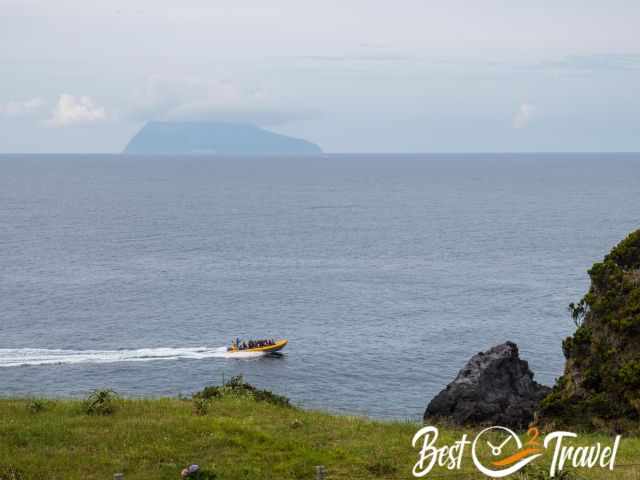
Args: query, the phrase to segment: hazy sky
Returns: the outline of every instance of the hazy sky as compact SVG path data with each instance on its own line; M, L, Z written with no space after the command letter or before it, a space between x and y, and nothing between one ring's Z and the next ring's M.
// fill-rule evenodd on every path
M640 151L640 2L633 0L440 1L416 0L326 0L313 2L302 0L111 0L105 3L82 0L0 0L0 152L118 152L145 121L210 119L249 122L316 142L329 152L606 151Z

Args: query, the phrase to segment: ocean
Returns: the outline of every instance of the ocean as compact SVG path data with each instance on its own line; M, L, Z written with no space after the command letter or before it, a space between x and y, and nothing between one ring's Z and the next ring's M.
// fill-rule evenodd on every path
M575 328L567 312L567 303L579 300L588 287L587 270L631 231L640 227L640 154L362 155L269 158L90 155L0 155L0 396L82 396L96 388L112 388L125 396L187 396L203 387L241 373L249 383L289 396L295 404L308 408L391 419L419 420L428 401L451 380L471 355L507 340L515 341L540 382L550 385L563 372L562 339ZM289 338L282 357L245 356L231 359L223 350L235 336Z

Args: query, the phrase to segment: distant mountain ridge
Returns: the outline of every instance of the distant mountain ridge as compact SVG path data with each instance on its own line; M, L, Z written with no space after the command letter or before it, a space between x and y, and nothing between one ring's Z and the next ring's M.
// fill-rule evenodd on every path
M154 122L148 123L130 140L123 153L130 154L228 154L251 155L294 154L318 154L323 152L319 146L305 140L274 133L253 125L218 122Z

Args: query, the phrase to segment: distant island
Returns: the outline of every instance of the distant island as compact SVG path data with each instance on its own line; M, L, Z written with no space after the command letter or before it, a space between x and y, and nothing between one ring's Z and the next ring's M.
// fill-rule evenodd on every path
M243 155L316 154L323 153L320 147L308 141L274 133L253 125L216 122L154 122L148 123L130 140L123 153L128 154L220 154Z

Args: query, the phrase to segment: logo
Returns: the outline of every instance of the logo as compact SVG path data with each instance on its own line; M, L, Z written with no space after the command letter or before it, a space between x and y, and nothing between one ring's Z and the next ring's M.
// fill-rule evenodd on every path
M418 461L413 468L413 477L425 477L437 467L452 470L461 470L468 448L474 467L480 472L490 478L502 478L517 472L541 457L547 452L552 452L549 475L552 479L567 466L575 468L606 468L613 470L621 438L619 434L615 439L612 446L604 446L598 442L594 445L586 446L567 445L564 439L576 439L578 435L571 432L558 431L550 433L541 442L539 430L534 427L528 430L527 435L528 439L525 443L513 430L502 426L494 426L486 428L477 434L471 442L467 434L463 434L460 439L448 445L438 445L439 430L433 426L426 426L417 431L412 440L412 446L420 449Z
M532 434L532 438L524 445L516 433L505 427L495 426L487 428L479 433L476 437L472 445L472 459L477 469L484 474L493 478L501 478L516 472L523 468L526 465L543 455L543 450L538 447L537 437L539 436L537 429L531 429L528 434ZM489 466L484 465L480 458L479 451L479 446L484 443L490 449L492 460ZM489 439L497 437L499 442L496 447ZM505 455L507 451L512 451L513 453Z

